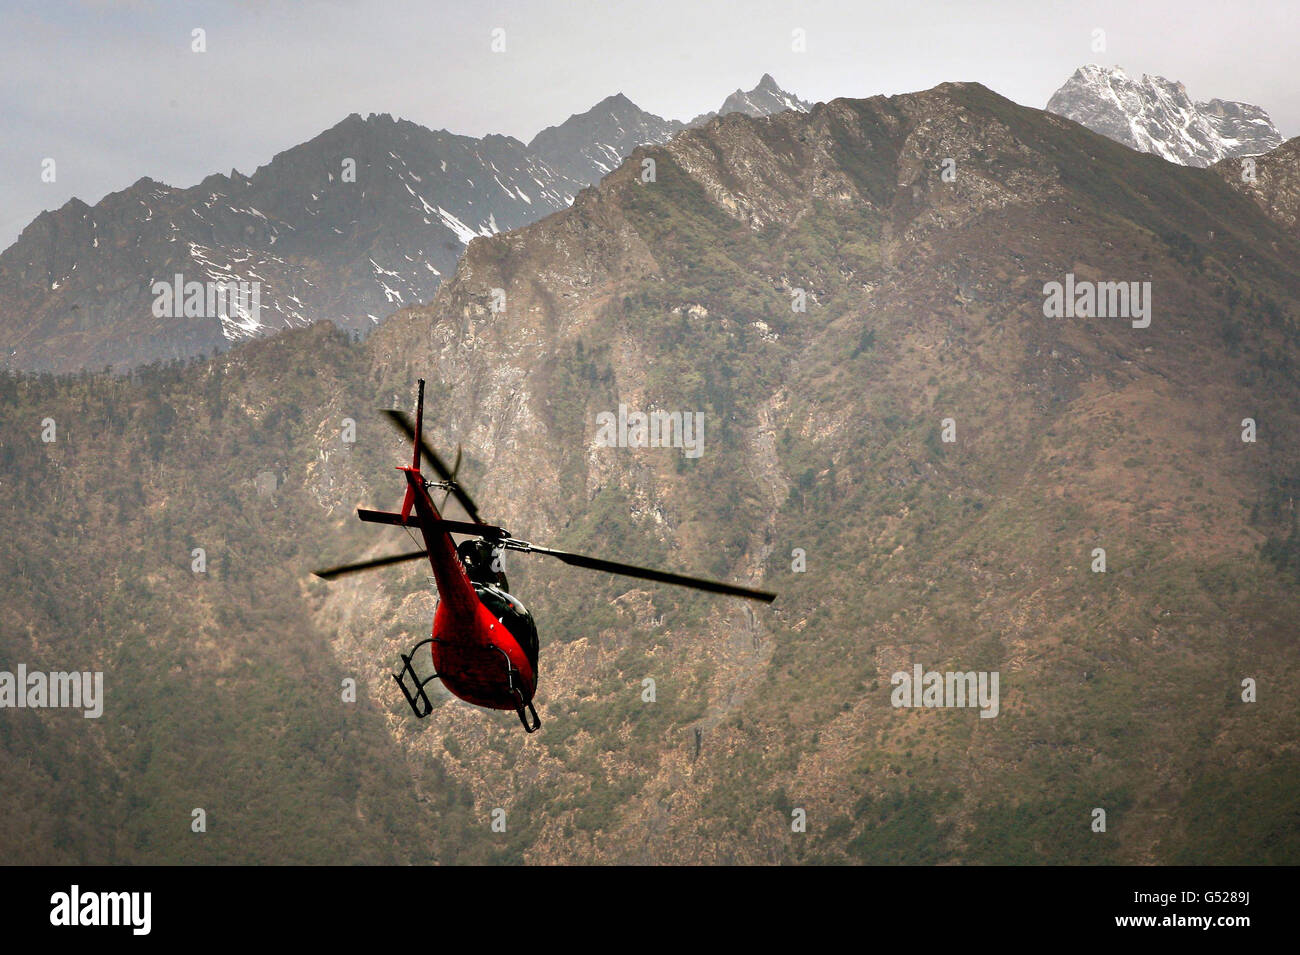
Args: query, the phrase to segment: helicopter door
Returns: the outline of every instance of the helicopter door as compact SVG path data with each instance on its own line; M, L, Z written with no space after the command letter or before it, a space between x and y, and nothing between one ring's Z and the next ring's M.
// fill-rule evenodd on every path
M535 622L531 614L518 599L494 586L486 584L475 584L475 591L486 607L506 628L517 641L527 657L535 675L538 667L539 643Z

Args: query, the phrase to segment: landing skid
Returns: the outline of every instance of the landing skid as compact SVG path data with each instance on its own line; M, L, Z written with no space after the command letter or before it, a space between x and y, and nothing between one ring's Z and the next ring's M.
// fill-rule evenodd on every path
M525 711L525 706L521 704L517 704L517 713L526 732L530 734L537 731L540 727L541 723L540 719L531 701L527 705L527 714L531 715L533 721L531 727Z

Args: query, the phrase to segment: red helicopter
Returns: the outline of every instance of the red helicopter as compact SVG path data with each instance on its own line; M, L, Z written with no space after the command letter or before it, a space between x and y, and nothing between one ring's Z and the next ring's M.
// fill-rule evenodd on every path
M357 509L361 521L419 529L425 546L417 551L316 571L316 576L329 580L348 574L428 557L439 596L431 635L402 656L402 671L392 675L417 718L427 718L433 707L424 686L439 678L450 693L478 707L515 711L528 734L540 729L541 721L532 702L537 684L539 639L532 615L510 591L501 560L504 550L548 555L574 566L767 602L774 601L776 594L543 547L511 536L504 528L483 522L474 502L455 479L461 456L450 470L422 437L424 379L420 379L414 428L404 413L390 409L383 413L413 442L412 465L399 467L408 482L400 512ZM443 490L461 504L471 521L445 519L429 494L430 488ZM416 653L426 644L430 644L434 673L422 679L412 663ZM421 472L421 455L430 462L440 481L426 481ZM468 537L457 546L452 534Z

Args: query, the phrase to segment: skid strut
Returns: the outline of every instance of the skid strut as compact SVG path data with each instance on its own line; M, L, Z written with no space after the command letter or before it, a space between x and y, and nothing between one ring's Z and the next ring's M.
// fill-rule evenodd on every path
M439 677L436 673L422 680L412 665L412 657L419 648L434 641L430 638L422 641L411 648L410 653L401 654L403 667L398 674L391 674L417 718L423 719L432 712L433 706L425 690L426 684ZM407 676L414 685L413 691L407 687L406 680Z
M521 693L515 682L515 676L519 671L515 668L508 655L501 647L495 647L502 654L506 662L508 684L511 692L515 696L517 714L526 732L530 734L536 732L540 727L541 721L531 701L525 702ZM532 719L531 726L528 718L530 714Z

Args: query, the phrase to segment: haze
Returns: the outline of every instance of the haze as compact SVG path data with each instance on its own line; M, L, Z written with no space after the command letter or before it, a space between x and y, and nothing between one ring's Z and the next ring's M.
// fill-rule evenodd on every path
M3 134L0 138L0 248L9 246L33 217L76 196L92 204L144 176L189 187L211 172L252 171L276 153L312 137L350 113L388 112L428 126L466 134L505 133L525 140L617 91L658 115L685 120L716 107L735 88L749 89L768 71L787 89L810 101L910 91L950 80L976 80L1018 102L1039 108L1080 64L1095 62L1183 81L1194 99L1229 98L1264 106L1287 138L1300 133L1300 95L1293 78L1300 5L1283 0L1236 8L1213 2L938 2L703 2L696 0L451 3L425 0L202 2L75 0L59 3L5 0L0 62ZM47 156L57 160L57 181L42 182L41 163ZM206 53L190 51L195 28L206 31ZM504 28L506 52L491 51L493 29ZM806 53L791 49L794 29L806 30ZM1093 30L1105 30L1106 51L1093 52Z

